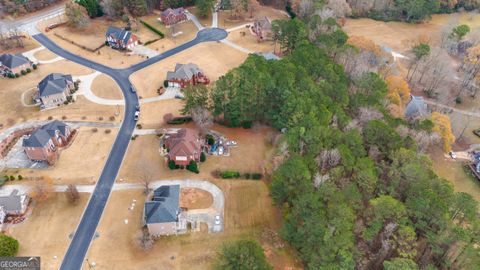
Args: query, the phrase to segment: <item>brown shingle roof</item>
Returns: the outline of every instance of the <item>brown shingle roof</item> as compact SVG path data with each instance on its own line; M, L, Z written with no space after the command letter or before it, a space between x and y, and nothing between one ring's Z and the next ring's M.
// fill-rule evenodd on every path
M196 131L192 129L185 128L179 130L178 133L169 135L169 136L165 141L165 145L169 150L170 148L169 155L174 156L188 156L192 155L197 154L201 151L201 142L198 136Z

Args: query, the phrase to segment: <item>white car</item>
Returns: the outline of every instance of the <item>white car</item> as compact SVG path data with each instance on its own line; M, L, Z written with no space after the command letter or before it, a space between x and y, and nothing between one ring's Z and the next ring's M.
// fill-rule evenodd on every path
M223 146L219 146L218 149L218 155L223 155L224 154L224 150Z
M135 121L138 121L140 112L139 111L135 111L134 118Z
M456 153L451 151L450 153L449 151L449 155L453 158L451 159L456 159L457 157Z
M228 146L236 146L237 144L237 142L232 140L233 141L227 141L226 144Z
M220 225L221 223L221 219L220 215L216 215L215 218L215 225Z

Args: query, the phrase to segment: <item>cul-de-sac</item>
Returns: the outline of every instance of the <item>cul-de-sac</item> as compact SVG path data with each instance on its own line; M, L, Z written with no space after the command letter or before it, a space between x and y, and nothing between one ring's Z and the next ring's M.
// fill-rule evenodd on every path
M305 0L0 0L0 269L26 269L14 263L23 260L34 269L227 269L244 270L343 269L404 270L427 269L480 269L480 116L478 92L480 77L480 5L479 1L409 0L401 1Z

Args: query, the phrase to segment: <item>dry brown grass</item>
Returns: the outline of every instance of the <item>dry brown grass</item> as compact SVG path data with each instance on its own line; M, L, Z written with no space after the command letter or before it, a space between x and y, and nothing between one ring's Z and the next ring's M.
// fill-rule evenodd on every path
M57 55L52 52L51 51L47 49L44 49L39 51L34 54L34 57L41 61L44 61L53 59L57 57Z
M178 99L171 99L169 100L157 101L157 102L142 104L141 107L140 119L139 119L138 123L142 125L143 128L159 128L164 124L163 117L166 114L171 113L176 116L180 116L180 111L183 107L183 101Z
M113 191L98 230L101 236L93 242L87 257L91 260L97 262L97 269L158 269L158 264L167 269L210 269L220 246L225 242L247 237L262 241L261 232L265 229L278 229L279 223L279 217L269 198L267 185L260 181L214 181L224 192L226 197L225 222L226 228L225 232L212 234L200 232L157 239L152 250L145 252L140 251L133 245L132 240L140 229L144 198L141 190L121 191ZM279 269L293 265L293 259L287 248L273 249L272 263ZM133 199L137 199L136 206L133 211L128 210ZM128 218L128 224L123 223ZM88 269L85 264L82 269Z
M243 28L235 31L230 32L227 39L233 42L242 47L250 50L254 52L274 52L274 41L267 41L259 42L256 36L252 34L248 28Z
M11 235L19 241L20 245L18 256L41 256L42 269L58 269L70 242L69 235L73 233L76 228L88 199L89 194L84 193L80 193L80 199L76 205L69 204L63 193L58 193L45 202L34 204L32 214L22 223L8 230L7 234ZM55 256L59 257L56 259L52 258Z
M459 24L467 24L473 29L480 27L480 16L465 12L464 13L442 14L433 14L431 20L424 23L418 24L412 24L400 22L387 22L377 21L370 19L347 19L347 24L342 28L351 36L363 36L372 40L377 44L387 46L399 52L404 52L409 49L420 36L427 36L431 41L431 45L438 46L442 32L447 27L453 27Z
M123 99L123 95L120 89L114 80L112 79L108 76L104 74L101 74L95 78L92 84L92 88L91 89L94 94L99 97L109 99Z
M174 56L163 60L142 70L135 73L131 76L131 80L137 88L139 95L144 98L156 96L158 95L156 91L161 85L162 87L168 71L174 70L175 63L194 63L199 66L211 81L215 81L229 70L240 65L246 59L248 55L242 52L221 43L210 42L197 45Z
M54 184L94 184L98 179L108 156L118 131L117 129L111 129L111 133L106 134L104 128L98 128L98 132L93 132L92 128L82 127L70 147L61 150L60 157L55 166L45 169L40 169L36 170L32 169L10 170L16 174L20 174L25 177L37 177L46 176L50 177L54 180ZM22 180L22 182L28 183L28 180Z
M118 111L120 111L120 115L116 121L120 121L120 118L123 113L123 108L114 106L105 106L93 103L87 100L83 96L79 96L76 102L68 105L41 112L38 107L26 107L22 105L21 98L22 94L28 90L35 88L44 77L53 72L64 73L75 75L83 75L90 74L92 70L66 60L62 60L51 64L40 65L38 69L25 76L14 79L10 79L4 78L0 79L0 100L3 106L0 109L0 126L4 128L12 126L15 124L31 120L46 120L50 117L57 119L61 119L63 115L69 120L93 120L100 116L107 119Z
M36 48L40 47L40 44L35 40L29 36L27 36L27 37L23 39L24 47L18 48L14 48L8 49L0 48L0 53L3 54L3 53L20 54L29 51Z

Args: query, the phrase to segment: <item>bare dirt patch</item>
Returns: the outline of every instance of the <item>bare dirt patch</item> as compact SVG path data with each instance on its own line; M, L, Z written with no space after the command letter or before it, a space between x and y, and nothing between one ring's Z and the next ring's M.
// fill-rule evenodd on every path
M186 64L191 62L197 64L210 79L211 81L215 81L229 70L241 64L246 59L248 55L242 52L221 43L211 42L200 44L173 56L163 60L142 70L135 73L131 76L131 80L135 85L140 96L144 98L158 96L157 89L162 86L168 71L174 70L175 64L180 63Z
M69 235L73 233L79 221L84 208L87 202L89 194L84 193L80 193L80 201L75 205L69 204L63 193L58 193L48 200L34 205L32 214L22 223L10 228L6 233L11 235L19 241L20 245L18 256L41 256L42 269L59 269L61 262L70 242ZM58 259L53 259L55 255Z
M95 78L92 84L92 91L96 96L107 99L123 99L123 96L121 91L115 81L108 76L104 74L101 74Z
M55 165L46 169L40 169L36 170L32 169L8 170L15 174L20 174L26 178L46 176L53 178L55 184L94 184L98 179L108 156L118 131L117 129L110 129L110 133L106 135L104 128L98 128L96 132L92 131L93 128L87 127L81 127L76 137L71 146L65 149L61 150L60 157ZM28 180L22 180L22 182L28 183Z
M183 188L181 189L180 200L180 207L188 209L202 209L209 208L212 204L213 203L213 199L212 195L208 192L200 189L190 188Z
M41 61L45 61L53 59L57 57L57 55L52 52L51 51L47 49L44 49L39 51L34 54L34 57Z

